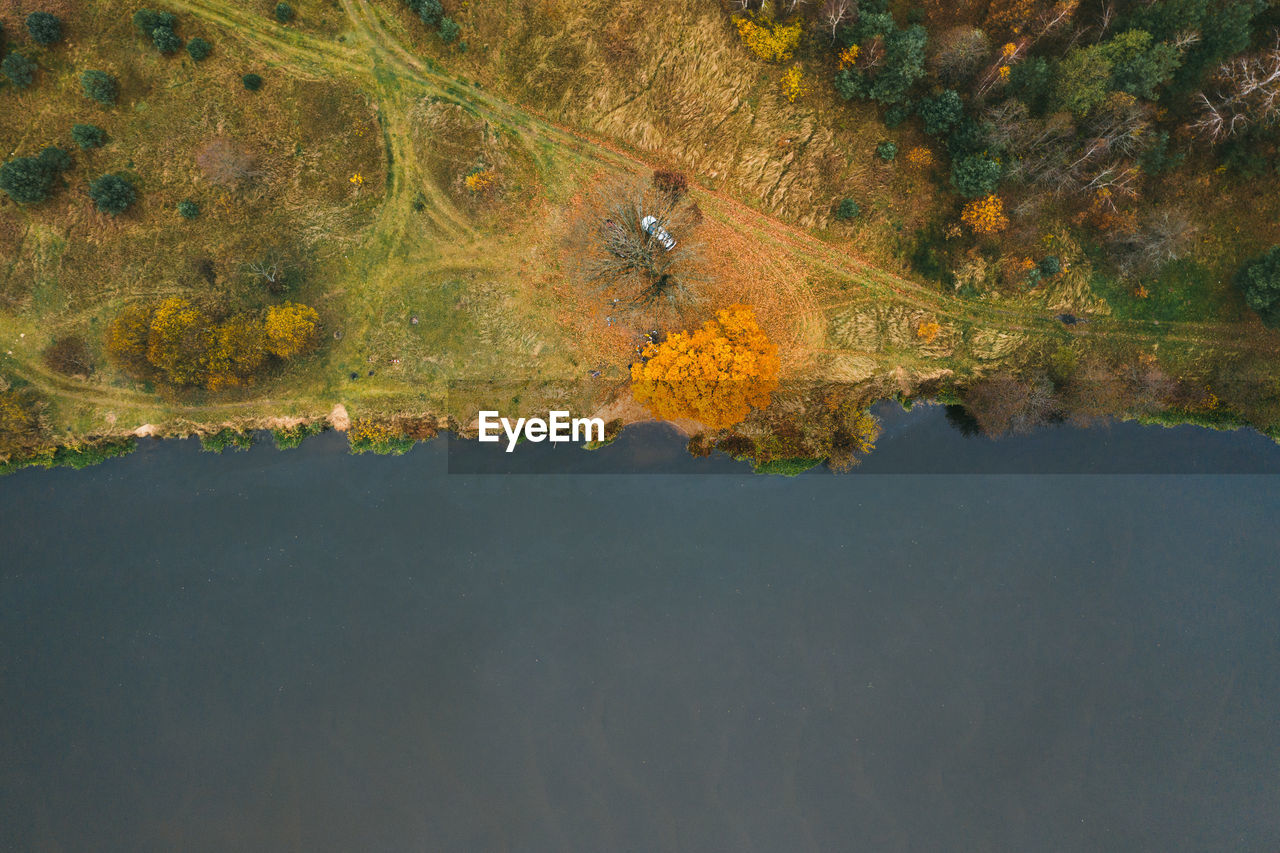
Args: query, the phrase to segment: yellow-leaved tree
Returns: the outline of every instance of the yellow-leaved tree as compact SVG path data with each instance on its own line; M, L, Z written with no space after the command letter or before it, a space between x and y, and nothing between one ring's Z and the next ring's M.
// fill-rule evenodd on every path
M777 348L759 326L753 309L744 305L736 305L719 311L714 319L695 330L675 333L659 345L650 344L643 353L643 361L632 365L632 388L636 399L648 407L655 416L668 419L694 419L710 429L721 429L743 421L752 409L766 407L776 386L779 367Z
M318 313L309 306L287 302L268 309L265 325L267 337L267 345L271 353L281 358L289 358L306 350L314 340L319 320Z

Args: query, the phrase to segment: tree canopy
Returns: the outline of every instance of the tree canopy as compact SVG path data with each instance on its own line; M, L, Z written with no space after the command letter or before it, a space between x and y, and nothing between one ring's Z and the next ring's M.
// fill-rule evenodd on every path
M1256 312L1265 324L1270 327L1280 327L1280 245L1274 247L1245 266L1237 277L1236 283L1242 292L1249 307Z
M695 330L675 333L660 344L649 344L643 354L643 360L632 365L632 389L636 399L661 418L691 418L711 429L720 429L742 421L753 409L767 406L776 387L779 364L776 347L759 326L753 309L742 304L718 311L716 317Z

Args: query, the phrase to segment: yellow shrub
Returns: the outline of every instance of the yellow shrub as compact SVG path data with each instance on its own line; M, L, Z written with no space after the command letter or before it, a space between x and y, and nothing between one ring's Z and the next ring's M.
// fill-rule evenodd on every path
M766 61L775 61L780 62L789 60L798 46L802 31L802 25L798 22L788 25L761 24L744 15L736 15L733 19L743 42L755 56Z
M929 148L922 146L915 146L908 151L906 157L908 163L913 166L922 169L930 168L934 162L934 157L933 153Z
M841 70L856 64L860 51L859 45L854 44L843 49L838 55L838 68Z
M483 170L467 175L464 181L466 188L473 193L478 193L488 189L494 184L494 176L492 170Z
M929 343L936 339L941 330L940 324L935 321L930 321L919 324L916 331L917 338L924 342Z
M799 65L794 65L785 71L782 78L782 87L785 96L790 103L794 103L796 99L805 93L807 89L803 82L803 71Z
M289 358L307 349L314 340L319 318L315 310L305 305L289 303L268 308L265 326L268 349L275 355L281 358Z
M977 234L993 234L1002 231L1008 226L1009 222L1004 214L1003 201L997 196L993 194L970 202L963 208L961 219L966 224Z

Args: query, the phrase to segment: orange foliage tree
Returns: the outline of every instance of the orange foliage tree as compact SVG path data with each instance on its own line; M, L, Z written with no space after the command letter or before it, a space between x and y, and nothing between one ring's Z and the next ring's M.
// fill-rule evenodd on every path
M695 330L675 333L660 345L650 344L643 353L644 359L632 366L632 385L634 396L658 417L671 419L690 418L712 429L721 429L742 421L755 408L767 406L776 387L779 364L776 347L759 326L753 308L736 304L718 312L716 317Z

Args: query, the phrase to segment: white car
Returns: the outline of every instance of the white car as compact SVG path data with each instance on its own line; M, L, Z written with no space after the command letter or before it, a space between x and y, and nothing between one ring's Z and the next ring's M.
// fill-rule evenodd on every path
M675 239L663 228L658 223L656 217L650 215L645 217L641 221L641 225L645 232L651 236L661 244L667 252L675 247L676 243Z

